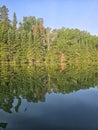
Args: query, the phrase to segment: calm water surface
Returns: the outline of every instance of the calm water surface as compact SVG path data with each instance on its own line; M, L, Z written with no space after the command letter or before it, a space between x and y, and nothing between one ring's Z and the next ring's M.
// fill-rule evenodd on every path
M0 85L0 130L42 130L94 130L98 130L98 71L94 69L89 70L85 71L75 70L65 70L65 72L61 73L58 69L58 68L53 69L44 67L37 67L30 68L25 66L23 67L17 67L7 66L5 67L1 67L0 72L1 72Z

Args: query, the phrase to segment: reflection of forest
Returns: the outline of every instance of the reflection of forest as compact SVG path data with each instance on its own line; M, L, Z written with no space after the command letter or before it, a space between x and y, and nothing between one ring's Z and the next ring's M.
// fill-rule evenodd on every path
M6 127L8 123L0 122L0 127L2 128L6 128Z
M53 67L37 66L29 67L25 65L21 67L22 66L17 67L5 65L0 67L0 72L1 76L0 81L0 108L7 112L11 113L12 111L14 99L17 99L17 103L16 106L14 106L15 111L18 112L19 108L20 107L22 98L27 99L28 102L32 102L45 101L45 94L48 93L54 92L55 93L63 93L61 94L70 93L76 91L80 89L84 89L89 88L89 87L98 85L98 73L97 69L93 68L88 68L83 70L71 69L70 68L66 69L63 73L59 71L59 66L57 67Z

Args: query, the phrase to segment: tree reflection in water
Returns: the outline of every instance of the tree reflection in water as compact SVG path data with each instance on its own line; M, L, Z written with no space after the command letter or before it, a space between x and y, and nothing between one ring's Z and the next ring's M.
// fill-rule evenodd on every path
M0 122L0 127L2 128L6 128L8 123Z
M21 105L21 99L25 99L29 102L36 102L40 101L44 102L46 93L52 93L50 92L59 93L63 93L61 94L70 93L76 91L80 89L84 89L88 88L92 86L98 85L98 72L96 69L92 68L82 70L76 69L72 69L66 68L62 74L59 70L59 66L55 67L36 66L31 67L33 66L28 67L27 65L21 66L23 67L17 66L5 65L0 67L1 78L0 79L0 108L4 110L5 112L12 113L13 108L16 111L14 112L18 112L19 108ZM16 99L17 99L17 104L16 102L15 107L13 104ZM26 107L25 110L27 109Z

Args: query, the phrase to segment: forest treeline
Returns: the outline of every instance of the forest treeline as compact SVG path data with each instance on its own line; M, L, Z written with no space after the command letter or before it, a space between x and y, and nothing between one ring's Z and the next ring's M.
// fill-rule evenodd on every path
M16 14L14 11L13 15L13 19L11 20L10 20L8 15L9 11L7 7L5 5L1 7L0 8L0 63L6 63L21 64L25 63L30 64L40 63L53 64L59 64L60 62L60 56L62 52L65 56L66 64L75 66L73 65L80 66L89 65L93 64L94 65L98 65L98 36L94 35L92 35L88 32L86 31L82 31L78 29L71 29L63 27L59 29L55 29L53 30L49 27L44 27L44 23L43 18L37 18L34 16L24 16L22 22L18 23Z

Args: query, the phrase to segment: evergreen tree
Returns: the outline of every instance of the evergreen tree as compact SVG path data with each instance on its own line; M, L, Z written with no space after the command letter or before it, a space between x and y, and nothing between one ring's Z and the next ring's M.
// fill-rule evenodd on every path
M7 22L8 22L8 12L9 12L8 8L4 5L1 7L0 8L0 21Z
M7 37L8 33L7 35L8 30L10 27L10 21L8 17L8 12L9 12L8 8L4 5L5 6L0 7L0 24L2 25L0 30L2 30L2 34L0 35L2 35L2 39L3 43L7 43Z
M15 31L17 27L17 17L15 12L14 11L13 18L13 22L12 20L13 28Z
M8 8L4 5L5 6L0 7L0 22L4 24L6 29L8 29L9 25L10 25L10 21L8 17L8 12L9 12Z

